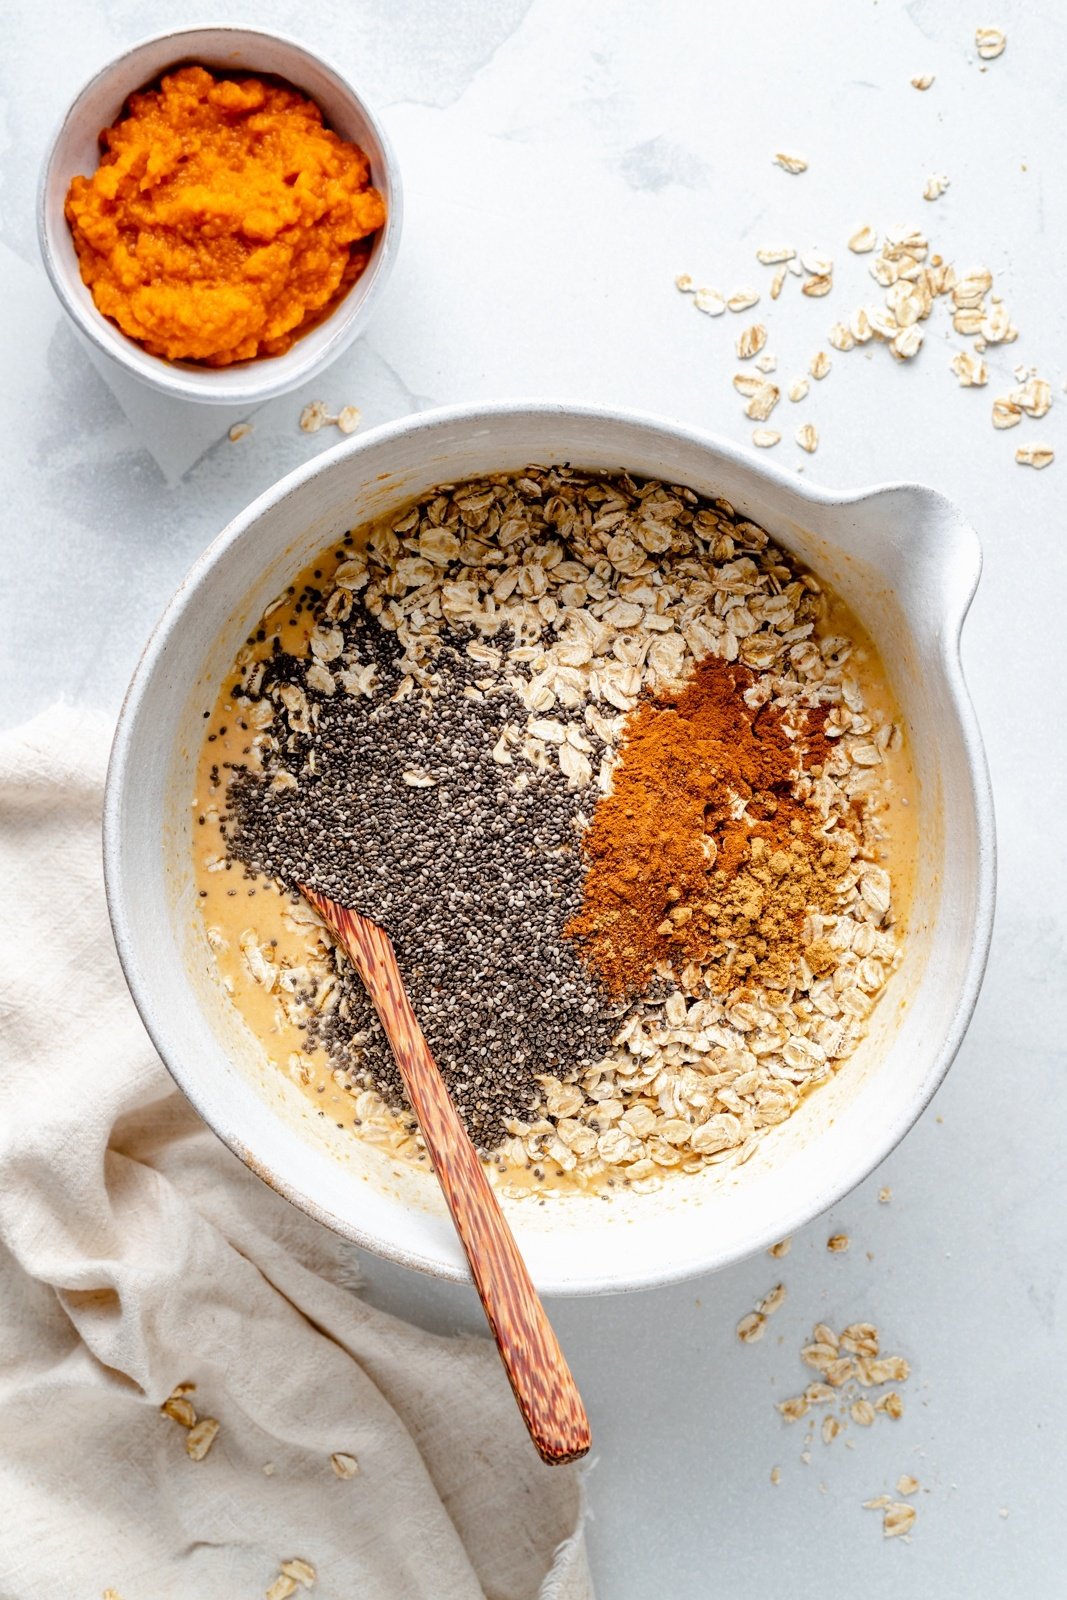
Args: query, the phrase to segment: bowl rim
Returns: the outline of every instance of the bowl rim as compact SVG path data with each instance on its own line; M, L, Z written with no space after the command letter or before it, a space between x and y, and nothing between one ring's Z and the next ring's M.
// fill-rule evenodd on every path
M987 964L994 920L997 852L991 782L980 730L961 667L961 631L980 578L982 560L980 542L952 501L938 491L910 480L887 481L854 491L823 488L721 436L655 414L606 405L541 399L505 399L450 405L396 419L326 450L277 481L233 518L197 558L168 603L141 653L119 712L106 778L102 831L105 890L114 939L127 983L148 1035L175 1082L208 1126L252 1171L285 1198L352 1243L384 1259L446 1281L470 1282L465 1263L453 1265L409 1247L396 1245L334 1213L283 1174L267 1170L233 1130L221 1131L211 1101L166 1049L148 997L139 990L139 965L126 916L121 818L134 730L147 688L196 594L220 557L254 528L259 518L344 458L365 453L385 439L505 416L553 416L649 429L684 443L712 451L796 494L815 508L854 505L893 493L916 493L953 517L968 543L969 564L947 606L940 638L940 663L962 743L975 822L975 909L970 947L953 1014L913 1099L902 1113L840 1165L831 1181L784 1211L766 1237L707 1252L702 1261L649 1267L627 1278L552 1281L540 1274L540 1292L577 1297L663 1287L725 1268L807 1225L869 1177L912 1129L942 1083L961 1046L975 1008Z
M92 345L134 378L164 394L206 405L244 406L262 403L300 386L332 364L364 326L394 267L403 225L403 195L399 166L393 145L373 107L334 61L290 34L247 24L219 24L200 22L140 37L102 65L83 81L55 123L41 162L36 195L36 225L39 251L54 293L76 328ZM60 141L90 90L145 49L174 41L176 62L182 60L180 41L207 33L268 40L312 61L335 80L371 128L380 148L389 188L389 205L369 283L361 299L351 299L357 282L318 326L337 324L316 355L283 377L276 377L278 357L262 357L220 368L196 368L196 375L219 376L218 390L230 379L225 392L216 392L216 385L197 386L185 373L184 366L153 355L143 367L126 346L132 342L99 311L91 297L88 306L71 292L57 260L53 231L48 222L49 187Z

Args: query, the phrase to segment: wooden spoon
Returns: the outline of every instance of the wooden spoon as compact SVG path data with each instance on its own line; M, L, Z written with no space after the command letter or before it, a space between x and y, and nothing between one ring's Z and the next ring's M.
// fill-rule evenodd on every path
M301 885L299 890L322 917L358 971L382 1023L419 1124L522 1416L541 1458L551 1465L583 1457L591 1445L589 1424L579 1392L496 1197L445 1086L408 998L389 936L375 921Z

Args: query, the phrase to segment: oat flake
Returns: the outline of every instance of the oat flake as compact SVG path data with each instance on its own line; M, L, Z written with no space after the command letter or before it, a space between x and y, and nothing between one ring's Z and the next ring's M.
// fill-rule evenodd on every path
M1051 464L1054 459L1054 451L1052 447L1044 444L1030 444L1018 447L1015 453L1015 459L1018 464L1029 466L1040 470Z
M977 28L975 36L975 44L979 57L984 60L996 59L1003 53L1006 46L1006 35L999 27L985 26Z
M804 423L797 431L795 437L798 444L808 453L813 453L817 450L819 442L819 435L814 425L810 423Z

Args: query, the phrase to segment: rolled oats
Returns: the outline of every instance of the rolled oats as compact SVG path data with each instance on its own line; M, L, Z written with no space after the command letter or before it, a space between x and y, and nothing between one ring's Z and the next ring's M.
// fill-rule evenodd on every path
M802 173L807 170L808 164L805 158L795 153L781 151L776 153L773 159L778 166L788 173L796 175Z
M819 435L814 425L810 423L805 423L798 428L795 435L797 443L808 453L813 453L817 450L819 442Z
M725 313L726 307L726 302L723 296L716 290L708 288L700 288L695 291L694 302L696 309L709 316L716 317Z
M764 324L756 323L745 329L738 336L736 342L736 350L739 359L746 360L758 355L765 347L767 340L767 330Z
M848 239L848 248L855 253L869 253L877 247L878 237L876 231L869 225L863 225Z
M210 1450L219 1432L219 1422L212 1418L203 1418L190 1428L185 1441L186 1452L193 1460L198 1462L204 1459Z
M951 363L951 369L958 379L961 387L984 386L988 380L988 370L984 361L981 357L968 350L960 350L954 357Z
M998 58L1004 51L1006 44L1006 35L1000 28L992 26L984 26L977 29L975 35L975 42L977 53L982 60L990 60Z
M1015 454L1016 462L1040 470L1053 463L1054 457L1054 451L1052 447L1044 444L1031 443L1017 448Z

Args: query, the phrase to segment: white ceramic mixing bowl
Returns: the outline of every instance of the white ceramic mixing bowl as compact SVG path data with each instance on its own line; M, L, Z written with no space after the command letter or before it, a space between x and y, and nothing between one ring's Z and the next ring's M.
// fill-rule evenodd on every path
M105 809L105 863L112 922L126 976L146 1026L179 1085L220 1138L273 1187L342 1235L390 1259L445 1277L466 1278L466 1265L432 1176L409 1169L316 1116L306 1097L271 1064L221 989L195 907L190 808L204 716L239 647L266 606L316 552L356 524L391 510L441 481L554 461L654 476L729 500L835 587L874 635L907 725L919 786L919 860L906 956L874 1016L869 1036L840 1072L762 1140L752 1160L667 1182L657 1194L504 1203L536 1283L549 1294L607 1292L664 1283L726 1265L797 1229L864 1179L912 1125L938 1086L959 1047L977 996L991 931L994 883L993 817L983 752L959 662L959 633L981 570L978 539L949 501L925 487L895 484L854 493L824 492L722 440L642 416L551 404L515 404L451 409L410 418L341 445L287 477L235 520L200 558L163 616L134 676L116 734Z

